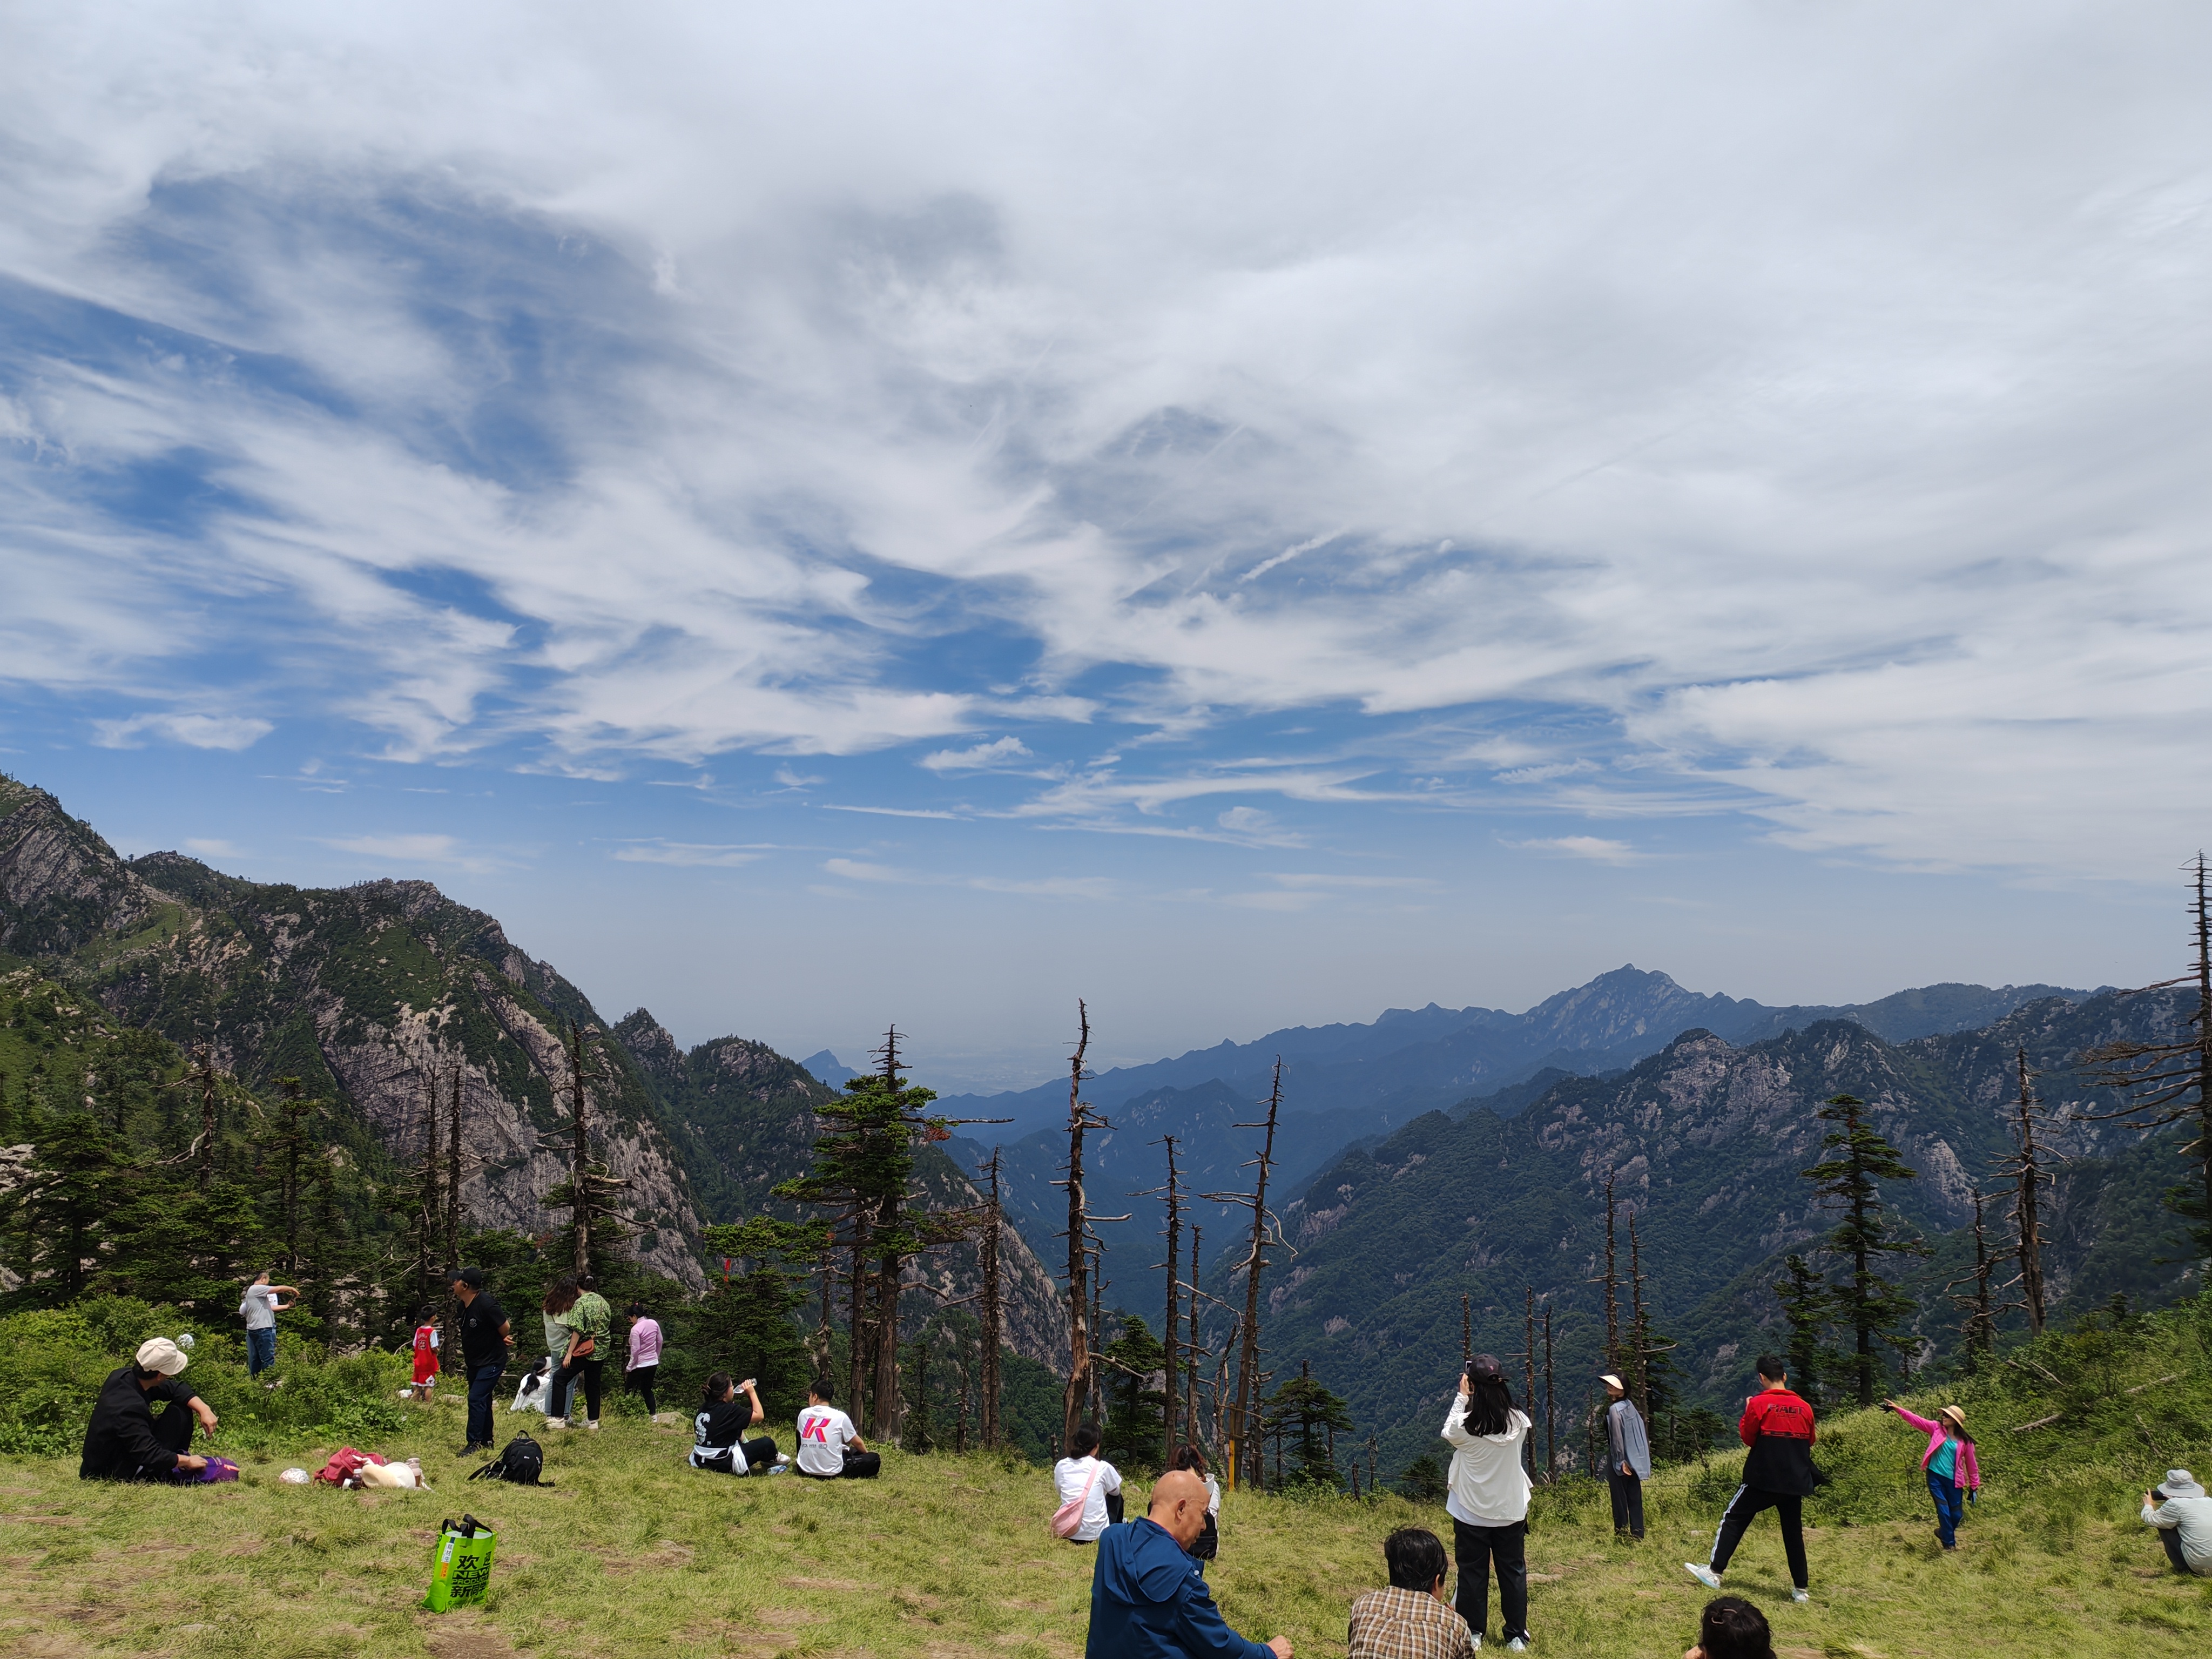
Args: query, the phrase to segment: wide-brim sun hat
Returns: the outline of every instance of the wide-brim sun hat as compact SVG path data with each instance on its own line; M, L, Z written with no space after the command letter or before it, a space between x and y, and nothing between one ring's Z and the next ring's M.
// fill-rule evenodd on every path
M2189 1470L2183 1468L2169 1469L2157 1491L2162 1498L2200 1498L2206 1495L2203 1489L2195 1480Z
M1941 1408L1938 1415L1950 1419L1954 1425L1963 1431L1966 1426L1965 1415L1961 1407L1950 1404Z
M1610 1373L1601 1374L1599 1380L1610 1387L1626 1391L1626 1384L1619 1376Z

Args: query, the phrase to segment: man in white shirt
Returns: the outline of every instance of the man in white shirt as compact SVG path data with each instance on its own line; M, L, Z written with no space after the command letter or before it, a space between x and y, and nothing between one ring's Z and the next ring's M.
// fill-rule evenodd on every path
M2169 1560L2177 1571L2212 1577L2212 1500L2187 1469L2169 1469L2163 1483L2147 1494L2140 1516L2145 1523L2158 1528Z
M869 1479L879 1475L881 1455L868 1450L848 1415L834 1406L834 1384L819 1377L809 1385L809 1403L798 1416L797 1474L816 1479Z

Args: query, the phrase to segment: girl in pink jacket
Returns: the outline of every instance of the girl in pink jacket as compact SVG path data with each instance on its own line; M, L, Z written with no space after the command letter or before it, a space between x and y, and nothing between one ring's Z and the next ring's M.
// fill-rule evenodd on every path
M1973 1441L1966 1432L1963 1411L1954 1405L1942 1407L1936 1420L1923 1418L1892 1401L1884 1401L1882 1407L1929 1436L1921 1462L1937 1513L1937 1537L1947 1552L1956 1548L1956 1528L1963 1519L1965 1501L1981 1486Z

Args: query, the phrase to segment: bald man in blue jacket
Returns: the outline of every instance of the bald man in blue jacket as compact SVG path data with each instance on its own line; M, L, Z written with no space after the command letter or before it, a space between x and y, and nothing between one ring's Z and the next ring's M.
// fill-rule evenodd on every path
M1147 1516L1127 1524L1110 1527L1097 1540L1087 1659L1291 1659L1291 1643L1282 1637L1263 1645L1231 1631L1214 1603L1197 1564L1185 1551L1204 1528L1209 1495L1201 1480L1186 1470L1164 1474L1152 1488Z

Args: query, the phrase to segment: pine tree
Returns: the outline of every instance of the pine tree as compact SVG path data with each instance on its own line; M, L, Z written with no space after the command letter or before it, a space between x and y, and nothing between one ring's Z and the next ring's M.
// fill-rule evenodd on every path
M129 1225L122 1218L137 1205L143 1173L124 1148L93 1116L80 1110L45 1126L26 1180L6 1196L8 1219L18 1239L18 1273L23 1282L6 1300L12 1306L51 1306L76 1300L91 1287L110 1245Z
M1165 1400L1163 1389L1155 1384L1165 1373L1166 1351L1141 1316L1125 1315L1121 1334L1100 1351L1105 1370L1106 1413L1102 1430L1104 1455L1119 1467L1149 1468L1160 1466Z
M1349 1432L1354 1428L1346 1401L1311 1376L1310 1362L1302 1362L1299 1376L1285 1381L1266 1403L1267 1419L1282 1433L1295 1434L1297 1462L1290 1480L1292 1486L1337 1488L1342 1482L1334 1458L1334 1434Z
M1825 1334L1836 1317L1837 1304L1833 1289L1813 1270L1802 1255L1792 1253L1784 1262L1787 1279L1771 1286L1779 1301L1789 1334L1785 1352L1793 1389L1810 1403L1822 1404L1821 1389L1839 1358L1825 1342Z
M1914 1301L1876 1270L1883 1257L1928 1255L1925 1243L1897 1232L1893 1210L1881 1197L1879 1182L1917 1178L1888 1141L1863 1121L1864 1102L1846 1093L1828 1098L1817 1115L1839 1127L1824 1136L1823 1146L1835 1155L1802 1172L1826 1206L1841 1211L1843 1218L1826 1239L1825 1250L1850 1264L1848 1280L1838 1287L1840 1322L1850 1327L1856 1344L1852 1362L1858 1405L1871 1407L1877 1396L1877 1344L1901 1350L1911 1346L1899 1330L1914 1310Z

